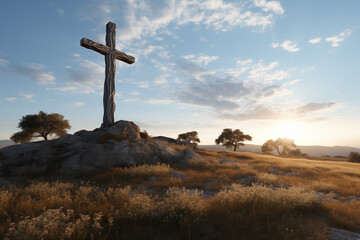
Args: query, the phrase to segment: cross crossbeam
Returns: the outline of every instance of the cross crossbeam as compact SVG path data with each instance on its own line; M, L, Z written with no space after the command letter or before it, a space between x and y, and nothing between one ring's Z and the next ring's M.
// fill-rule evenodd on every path
M106 26L106 46L102 44L98 43L86 38L81 38L80 45L84 47L95 51L105 56L105 71L104 94L103 99L104 111L103 122L101 127L111 127L114 123L115 101L114 99L115 95L115 81L116 67L116 63L115 58L126 63L131 64L135 62L135 58L122 52L115 49L116 24L109 22Z

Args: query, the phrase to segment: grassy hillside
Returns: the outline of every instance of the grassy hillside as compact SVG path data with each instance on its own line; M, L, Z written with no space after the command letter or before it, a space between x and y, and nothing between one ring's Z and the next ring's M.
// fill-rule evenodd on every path
M192 162L188 168L173 168L165 164L154 166L141 166L123 169L118 168L94 175L68 179L23 180L15 185L3 187L0 192L0 235L8 239L105 239L328 239L330 226L360 232L360 164L339 161L335 158L314 160L286 158L250 153L236 153L225 151L199 150L204 159L199 162Z

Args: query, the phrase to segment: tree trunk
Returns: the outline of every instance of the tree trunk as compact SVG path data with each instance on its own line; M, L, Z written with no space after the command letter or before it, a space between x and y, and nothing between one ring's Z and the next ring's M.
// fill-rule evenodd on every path
M235 143L234 148L234 152L236 152L237 146Z
M276 149L279 155L281 155L279 148L279 146L276 146Z

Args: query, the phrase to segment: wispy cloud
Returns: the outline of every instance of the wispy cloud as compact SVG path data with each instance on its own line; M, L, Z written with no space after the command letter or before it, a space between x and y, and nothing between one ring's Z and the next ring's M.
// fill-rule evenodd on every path
M41 64L31 63L27 63L23 66L18 66L14 65L13 67L15 71L30 78L34 81L39 84L44 85L54 84L55 82L55 78L52 72L49 72L43 71L45 68L45 66Z
M9 60L1 59L0 57L0 67L5 67L3 68L7 67L8 61Z
M286 117L303 118L311 116L316 118L316 114L330 109L338 104L333 102L327 103L303 103L294 108L286 104L293 91L286 89L301 80L292 80L287 82L279 83L279 81L283 81L289 77L288 71L279 68L280 64L276 61L266 64L262 61L255 62L251 59L237 60L237 65L240 69L246 65L248 69L240 75L235 74L226 76L221 76L217 74L205 74L208 70L191 61L192 69L197 69L200 71L183 71L180 64L178 67L183 75L190 78L181 90L177 92L177 99L180 103L209 108L213 115L221 119L239 120L262 119L281 119ZM286 96L287 101L282 100ZM193 55L187 58L192 59Z
M300 50L300 48L296 45L298 44L289 40L286 40L281 43L277 43L273 42L271 46L274 48L276 48L280 46L281 47L285 50L289 52L296 52Z
M24 100L32 102L37 102L32 98L36 95L32 94L29 94L22 93L18 94L21 96L23 100Z
M167 77L170 75L166 74L164 74L160 76L154 80L154 84L159 85L163 85L167 83L168 82Z
M133 84L140 88L149 88L150 84L149 81L134 81L136 82L132 82Z
M19 100L22 100L30 102L36 102L38 101L34 100L34 96L36 95L32 94L29 94L21 93L17 95L20 97L9 97L5 98L7 101L12 102Z
M84 106L86 104L83 102L72 102L72 105L78 107Z
M146 99L145 101L146 103L155 104L168 104L174 102L173 100L169 99Z
M221 0L211 0L193 1L189 0L175 1L167 1L121 1L117 2L111 1L103 1L100 3L96 1L92 1L85 5L80 13L84 18L99 23L101 27L113 16L117 16L118 20L118 42L130 41L136 39L140 39L144 36L154 36L160 31L170 24L174 24L179 26L191 23L205 25L206 27L221 31L227 31L235 27L257 27L262 29L274 23L274 14L279 15L285 13L279 1L274 1L256 0L253 5L246 5L239 3L227 3ZM257 11L260 7L261 12ZM97 7L92 7L97 4Z
M331 109L337 105L337 103L335 102L319 103L315 103L311 102L301 106L295 109L295 113L299 115L301 115L317 111L326 110L327 110Z
M321 37L317 37L317 38L310 39L309 42L309 43L314 44L320 43L322 39Z
M169 55L169 53L165 50L163 46L152 45L148 45L144 50L137 51L140 53L138 54L142 54L146 56L147 56L152 53L156 53L159 57L166 59L170 58Z
M330 42L332 47L336 47L340 46L340 45L353 31L349 29L344 30L342 33L338 34L340 35L335 35L331 37L327 37L325 40L325 41Z
M188 55L182 56L183 59L186 59L191 61L200 65L209 65L207 64L218 59L218 56L208 56L204 54L201 54L197 56L193 54Z
M63 92L69 91L83 93L94 93L103 88L104 75L105 69L103 65L81 58L79 54L73 54L75 63L76 63L75 67L69 67L65 68L68 74L68 78L65 86L56 87L50 88L46 88L50 90L55 90Z
M279 64L279 63L275 61L269 64L270 65L264 65L263 61L259 61L259 62L251 66L249 72L248 78L262 83L271 83L275 81L280 81L288 77L289 76L287 72L283 70L275 70L275 69Z
M14 97L9 97L5 98L5 99L10 102L13 102L18 98Z
M266 2L266 0L254 0L254 2L255 6L260 7L261 7L263 11L268 12L268 11L272 11L278 14L283 14L284 12L284 11L281 5L278 1L270 1Z
M0 59L0 68L4 71L11 73L15 73L20 74L28 78L41 85L50 85L55 83L55 77L52 72L46 71L45 70L46 67L44 65L35 63L25 63L21 65L17 65L9 63L9 61L4 59Z
M240 59L239 59L236 61L237 65L247 65L253 63L253 60L249 58L244 60Z

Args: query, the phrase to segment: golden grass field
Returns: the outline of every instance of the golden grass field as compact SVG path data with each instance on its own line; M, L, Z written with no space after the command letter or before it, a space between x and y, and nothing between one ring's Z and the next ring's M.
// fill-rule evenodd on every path
M3 187L0 191L0 238L7 239L328 239L329 234L328 227L335 227L360 232L360 164L352 163L336 158L322 158L306 159L247 153L236 153L224 151L198 150L203 159L199 162L192 162L188 168L174 168L162 163L156 166L141 166L130 168L117 168L93 175L76 178L30 179L22 180L12 185Z

